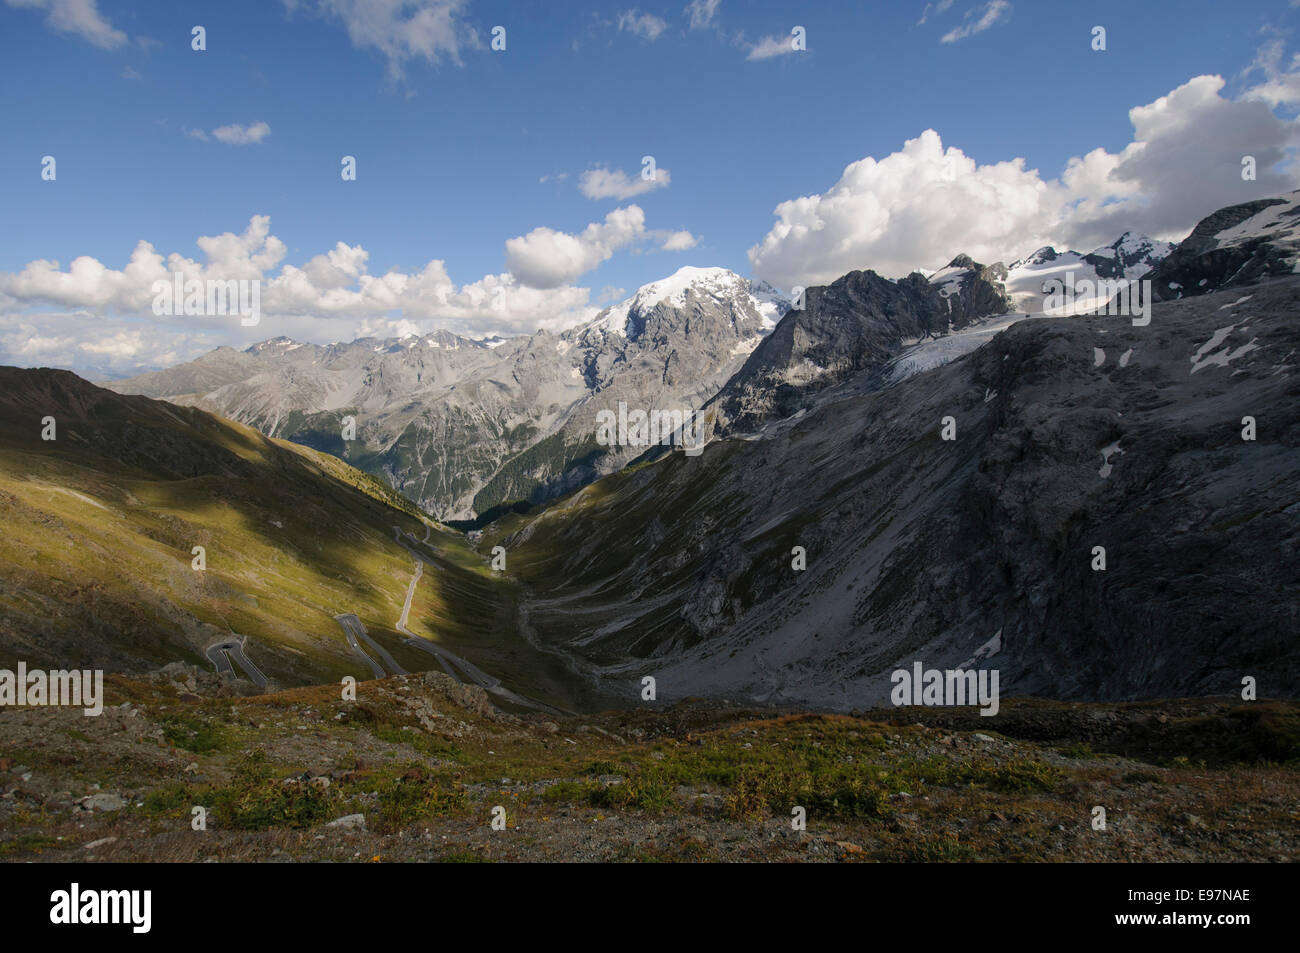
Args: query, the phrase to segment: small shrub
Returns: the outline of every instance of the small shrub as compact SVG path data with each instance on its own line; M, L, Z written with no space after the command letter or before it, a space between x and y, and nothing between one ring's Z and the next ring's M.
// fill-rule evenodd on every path
M227 733L220 724L188 715L174 714L160 718L160 725L165 739L170 746L183 749L198 754L204 754L219 751L227 744Z
M1077 760L1084 760L1094 758L1098 756L1087 742L1074 742L1059 749L1058 752L1061 756Z
M408 767L405 773L380 787L376 820L377 829L384 832L393 832L429 816L448 814L464 805L466 800L463 790L440 778L426 776L423 766L415 764Z

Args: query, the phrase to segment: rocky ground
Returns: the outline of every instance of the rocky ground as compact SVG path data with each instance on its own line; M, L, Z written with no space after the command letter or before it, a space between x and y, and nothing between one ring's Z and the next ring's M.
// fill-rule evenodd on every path
M352 702L328 685L252 696L216 676L177 665L146 679L107 679L107 708L98 718L74 709L0 709L0 858L11 862L155 861L1293 861L1300 858L1300 703L1222 698L1096 705L1004 699L999 716L984 719L973 709L889 709L830 716L699 702L569 718L503 713L481 691L434 672L361 683ZM793 808L806 810L806 830L793 829ZM1093 829L1095 807L1105 808L1105 830ZM195 830L195 806L206 810L206 830ZM504 808L504 830L491 824L497 807Z

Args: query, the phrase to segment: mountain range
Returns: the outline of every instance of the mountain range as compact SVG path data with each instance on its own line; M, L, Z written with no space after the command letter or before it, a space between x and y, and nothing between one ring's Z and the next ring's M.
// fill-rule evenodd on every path
M596 442L596 414L625 405L646 410L706 412L705 433L754 423L760 416L785 413L795 397L897 356L907 343L942 337L1017 307L1033 306L1029 287L1068 268L1080 278L1138 276L1173 247L1128 235L1088 255L1044 249L1010 267L979 265L963 254L927 278L920 272L892 282L869 272L855 272L825 287L807 288L795 321L770 337L792 302L770 286L719 268L683 268L567 331L479 342L443 331L400 339L365 339L323 347L275 337L241 352L222 347L188 364L106 384L112 389L198 406L279 437L332 453L389 483L441 520L483 520L514 504L538 504L623 467L642 450ZM343 439L345 416L355 418L355 439ZM843 320L859 324L846 333Z
M202 407L276 436L330 452L383 479L440 519L464 519L517 500L541 501L617 468L637 454L628 448L596 444L595 415L622 400L639 407L694 408L714 394L787 310L790 303L773 289L721 269L684 268L668 278L642 287L631 298L603 310L591 321L556 335L545 331L486 344L439 330L422 336L319 346L279 338L239 351L222 347L188 364L108 384L111 389ZM356 441L342 439L344 416L356 419Z
M1214 212L1174 252L1126 237L1108 255L1039 252L1009 269L959 256L941 271L893 280L855 271L790 303L720 268L678 272L576 329L485 344L446 334L322 347L278 339L114 386L177 393L167 402L100 389L62 371L5 369L3 502L8 523L0 652L17 657L68 657L89 641L96 658L125 670L199 653L216 638L239 636L271 677L290 684L322 679L356 664L337 617L352 612L400 667L429 667L405 631L407 617L481 685L560 707L631 704L649 674L666 700L708 694L836 708L883 702L894 666L959 667L993 659L1007 693L1103 700L1231 692L1249 675L1279 696L1300 694L1300 502L1300 324L1293 195ZM1160 298L1147 325L1105 312L1065 319L1014 309L1016 281L1051 264L1149 277ZM699 455L595 445L591 420L613 400L699 403L711 438ZM479 462L456 500L535 501L462 535L427 519L399 490L451 486L467 460ZM348 410L358 417L358 446L339 451L378 477L304 444L334 433ZM292 442L213 415L217 403ZM199 574L187 563L191 545L207 545L210 569ZM58 441L38 438L44 415L60 421Z

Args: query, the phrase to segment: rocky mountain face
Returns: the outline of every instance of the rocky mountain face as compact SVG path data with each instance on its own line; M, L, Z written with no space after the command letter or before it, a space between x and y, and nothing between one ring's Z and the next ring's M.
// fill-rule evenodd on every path
M518 578L533 594L524 603L529 640L566 655L590 678L626 689L653 675L661 698L709 695L846 707L886 702L895 667L998 668L1003 692L1085 700L1237 693L1246 675L1259 679L1261 693L1294 697L1300 684L1300 277L1231 292L1157 304L1149 327L1106 316L1019 321L970 354L890 387L859 392L849 378L803 414L743 439L715 439L698 458L674 453L650 466L625 470L527 517L512 515L488 531L480 546L505 545ZM808 311L789 315L750 359L778 396L757 411L785 412L781 388L799 386L781 375L805 359L843 375L887 350L890 338L932 328L931 292L915 277L893 286L870 273L857 273L810 295ZM942 438L947 417L955 439Z
M705 408L713 434L723 434L755 429L767 421L789 417L805 407L811 395L865 371L881 369L910 343L962 329L982 317L1007 312L1009 305L1003 285L1007 272L1001 264L985 267L962 255L928 279L918 272L892 282L871 271L855 271L828 285L809 288L805 293L805 309L790 311Z
M1159 241L1127 232L1114 242L1082 256L1082 260L1093 268L1098 277L1110 279L1119 278L1140 279L1161 261L1168 257L1177 246L1172 243Z
M720 269L686 268L598 314L592 321L557 335L544 332L502 341L478 342L443 331L399 340L364 339L325 347L276 338L239 353L224 347L186 365L106 385L121 393L137 393L202 407L278 436L330 452L383 479L442 519L466 518L500 504L522 499L542 500L617 468L645 448L606 447L596 443L595 415L624 401L633 408L696 409L726 381L789 305L771 288ZM355 440L344 439L344 417L356 418Z
M1300 238L1297 234L1297 218L1300 214L1300 190L1281 197L1263 199L1221 209L1203 219L1183 242L1147 276L1152 282L1152 293L1159 301L1209 293L1217 290L1247 285L1265 278L1295 274L1300 256Z

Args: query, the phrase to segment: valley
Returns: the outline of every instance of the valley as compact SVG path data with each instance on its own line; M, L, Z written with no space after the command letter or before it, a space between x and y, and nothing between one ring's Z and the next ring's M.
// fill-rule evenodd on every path
M1155 301L1147 322L1105 309L1067 318L1011 308L1002 271L959 257L933 279L854 272L808 296L759 338L701 406L702 440L688 451L653 445L603 477L594 471L459 532L347 460L200 409L205 400L164 401L101 388L62 370L0 368L1 663L68 664L109 672L105 721L73 729L60 709L0 711L0 842L12 859L133 859L141 849L177 858L356 859L360 851L394 859L988 859L1291 858L1300 664L1295 487L1300 486L1300 277L1280 275ZM170 832L179 810L208 801L220 836L205 844ZM1114 843L1079 841L1092 800L1118 816ZM974 691L948 700L918 682L900 703L898 677L924 671ZM669 321L665 299L703 308L698 285L684 281L674 298L647 296L652 320ZM1242 224L1274 206L1226 216L1257 258L1272 246ZM632 332L635 306L579 333ZM616 385L587 398L588 426L632 427L595 410ZM508 836L492 841L480 818L505 806ZM1251 785L1253 817L1234 814L1229 792ZM417 341L383 358L424 373L407 355L438 342ZM574 411L552 436L581 441ZM789 828L790 805L806 808L811 828ZM250 356L219 355L242 373ZM270 341L281 357L306 349Z

